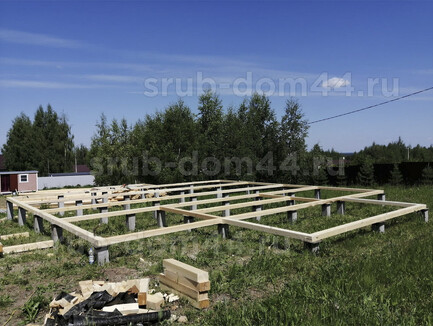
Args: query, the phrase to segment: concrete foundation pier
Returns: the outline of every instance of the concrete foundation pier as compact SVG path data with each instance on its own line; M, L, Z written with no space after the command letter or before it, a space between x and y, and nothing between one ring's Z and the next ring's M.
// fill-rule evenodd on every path
M345 202L341 201L337 201L337 213L341 215L344 215L345 213Z
M63 229L57 225L51 224L51 233L52 239L55 243L58 242L63 242Z
M20 226L24 226L26 223L26 210L20 207L18 209L18 223Z
M229 236L229 225L227 224L218 224L218 232L220 236L224 239L227 239Z
M372 230L375 232L384 233L385 231L385 224L383 223L376 223L372 225Z
M99 265L104 265L105 263L109 263L109 253L108 246L104 246L106 247L95 248L94 252L96 260Z
M323 204L322 207L322 216L330 217L331 215L331 205L329 204Z
M43 220L40 216L34 215L34 231L38 233L40 233L44 232L43 221Z

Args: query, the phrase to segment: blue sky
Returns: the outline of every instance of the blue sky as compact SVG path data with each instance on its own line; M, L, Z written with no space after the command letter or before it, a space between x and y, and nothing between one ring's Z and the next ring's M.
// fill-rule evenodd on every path
M421 89L433 86L433 3L428 1L276 1L221 1L192 2L170 1L1 1L0 6L0 145L4 143L12 121L21 111L32 117L38 106L50 103L57 112L66 114L77 144L89 145L99 116L104 112L108 118L126 118L130 124L164 108L181 97L195 111L200 90L200 78L209 80L220 95L225 107L237 106L249 92L256 90L268 93L278 117L282 114L286 99L293 95L298 98L308 119L312 121L377 103ZM433 90L419 95L378 108L311 126L307 142L310 147L317 142L326 149L332 148L344 152L356 151L374 142L387 143L401 137L410 145L420 144L426 146L433 144ZM164 90L163 83L171 78L174 82Z

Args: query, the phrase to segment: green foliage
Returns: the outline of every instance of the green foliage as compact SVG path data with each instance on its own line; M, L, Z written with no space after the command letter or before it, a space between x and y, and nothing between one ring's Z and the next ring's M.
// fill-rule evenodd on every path
M167 107L164 111L149 115L130 128L124 119L120 124L115 120L110 124L103 115L97 125L97 131L93 137L89 156L91 167L95 175L95 182L100 185L117 184L137 182L156 183L167 183L215 178L267 181L289 180L291 171L279 169L291 154L298 154L296 164L300 164L298 157L304 159L306 150L305 139L307 134L308 126L298 102L292 99L286 102L285 114L280 123L276 118L269 99L265 96L256 93L242 102L238 108L230 108L224 113L219 96L209 90L199 97L198 114L194 115L189 107L181 100Z
M400 137L396 142L392 142L387 145L379 145L373 142L372 146L368 146L359 152L354 154L351 159L352 159L353 163L358 164L362 163L366 159L371 159L375 163L398 163L406 161L421 162L433 162L433 146L428 147L417 146L412 148L404 143Z
M365 160L360 167L360 170L358 174L358 180L361 185L366 186L370 186L374 184L374 168L373 164L371 160Z
M394 164L393 170L391 171L389 183L393 185L400 185L403 181L403 177L399 169L398 164Z
M35 321L38 314L41 309L48 304L48 299L44 297L44 296L40 291L36 291L38 292L32 296L24 305L22 309L22 312L24 316L26 324L27 323L31 323Z
M0 307L5 307L11 304L12 302L13 304L13 300L9 295L5 294L1 294L3 295L0 295Z
M59 116L49 104L45 111L41 105L37 110L34 117L33 122L24 113L14 119L11 129L8 131L7 140L2 149L5 160L6 168L10 170L28 170L33 169L38 170L40 175L46 175L49 173L64 172L68 172L72 170L73 160L73 137L65 116Z
M433 185L433 168L429 165L423 169L422 172L422 183L426 185Z

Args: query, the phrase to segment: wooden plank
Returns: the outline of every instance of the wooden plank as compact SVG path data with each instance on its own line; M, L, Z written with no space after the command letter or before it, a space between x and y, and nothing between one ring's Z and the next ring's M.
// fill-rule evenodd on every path
M179 274L196 282L205 282L209 281L209 276L208 272L197 268L174 259L163 259L163 267L168 270Z
M311 234L295 231L265 225L238 220L235 220L231 218L222 218L223 222L227 224L236 226L253 230L282 236L301 240L310 242L312 239ZM259 212L262 213L263 211Z
M76 222L88 220L98 219L102 218L111 217L123 216L131 214L137 214L147 212L152 212L160 209L159 208L154 206L152 207L147 207L134 209L124 210L112 211L114 212L101 213L91 214L66 218L62 218L62 221L73 222L71 223Z
M89 242L99 248L98 242L104 238L97 236L96 237L93 233L67 222L50 214L46 213L42 210L35 208L28 204L19 201L14 198L9 197L8 200L18 206L23 208L29 212L42 218L52 224L57 225L63 229Z
M183 294L188 296L192 299L196 301L200 301L208 299L208 294L209 293L205 292L200 293L199 291L192 289L181 284L175 282L168 278L162 273L159 276L159 282Z
M53 240L47 240L49 241L44 241L40 242L32 243L17 245L13 246L3 247L3 252L4 254L17 253L30 251L34 250L51 248L55 245Z
M29 232L25 232L21 233L17 233L13 234L3 235L0 236L0 240L6 240L14 238L24 237L28 238L29 236Z
M410 207L414 205L413 203L401 202L391 201L375 200L371 199L355 198L348 198L343 201L347 202L350 202L366 204L379 205L393 206L402 207Z
M95 196L98 198L111 198L117 195L121 196L124 195L132 196L135 195L140 195L144 193L152 193L164 191L171 192L176 192L190 190L189 185L193 185L196 183L192 182L190 183L186 183L189 187L184 187L170 188L165 185L156 185L152 187L156 189L149 189L143 191L139 190L135 191L132 190L128 191L121 191L127 189L125 188L107 189L103 191L108 193L107 194ZM74 194L70 196L65 196L64 198L58 199L57 196L53 196L53 198L47 197L41 200L35 200L31 198L29 199L23 198L23 201L25 201L29 204L43 204L63 202L75 202L75 200L94 199L95 197L92 197L91 193L92 192L88 191L82 194ZM199 190L220 187L224 187L240 185L245 185L249 183L240 181L229 184L207 185L194 187L194 190Z
M171 292L175 294L188 300L191 305L198 309L203 309L208 308L210 304L209 299L206 299L201 301L197 301L182 293L178 291L163 284L160 284L161 289L164 291Z
M178 274L177 272L173 272L165 269L164 272L165 277L173 281L189 288L196 291L201 292L209 291L210 289L210 281L204 282L196 282L189 279L183 276Z
M191 210L193 211L179 209L172 207L170 207L160 206L159 209L164 211L182 215L196 217L205 220L209 220L216 219L219 217L217 216L211 215L203 213L201 213L196 210Z
M382 222L400 216L425 209L426 209L426 205L415 204L415 205L390 212L378 215L360 220L348 223L331 228L317 232L311 234L312 242L317 242L327 238L354 230L377 223Z
M264 205L268 204L285 202L289 200L305 201L309 202L313 201L317 201L317 199L312 199L301 197L293 197L277 195L269 195L272 196L276 196L275 198L267 199L259 201L253 201L223 206L218 206L206 208L195 210L195 212L201 212L205 213L223 211L227 209L233 209L249 207L260 205ZM263 193L256 196L259 197L267 197ZM228 201L230 197L226 197L224 201ZM234 200L237 197L233 197Z
M122 315L137 314L138 314L139 310L139 304L137 303L128 303L126 304L119 304L111 306L107 306L102 308L102 311L107 312L112 312L117 309Z
M105 238L101 238L98 242L98 246L101 247L115 244L130 241L142 239L176 232L185 231L192 229L209 226L220 224L222 220L218 219L207 220L167 227L150 230L109 237Z

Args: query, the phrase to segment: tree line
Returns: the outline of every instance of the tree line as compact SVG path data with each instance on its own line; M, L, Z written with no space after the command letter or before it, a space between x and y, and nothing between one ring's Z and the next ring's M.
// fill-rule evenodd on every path
M2 148L7 170L38 170L41 176L51 173L72 172L74 163L89 165L93 172L96 184L103 185L143 182L157 184L212 179L227 179L324 185L329 184L343 185L356 183L367 186L375 184L374 163L394 163L388 182L398 184L404 182L398 163L406 161L409 149L409 161L433 162L433 147L407 147L401 139L386 145L372 144L342 161L342 155L334 150L324 150L317 144L307 151L306 141L309 126L299 102L292 98L287 100L283 109L283 115L278 119L268 97L256 93L246 99L238 106L224 109L220 97L211 91L207 91L199 97L196 114L180 99L162 111L147 115L131 125L126 119L108 121L105 115L101 115L89 148L83 145L75 146L69 125L65 116L57 114L50 105L38 108L32 121L25 113L16 117L7 135L7 142ZM348 178L345 172L351 172L350 166L357 166L355 177ZM422 176L428 182L431 171L428 165Z

